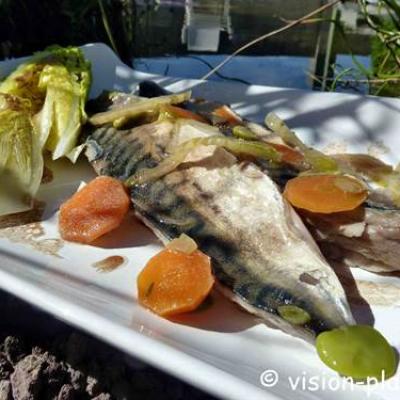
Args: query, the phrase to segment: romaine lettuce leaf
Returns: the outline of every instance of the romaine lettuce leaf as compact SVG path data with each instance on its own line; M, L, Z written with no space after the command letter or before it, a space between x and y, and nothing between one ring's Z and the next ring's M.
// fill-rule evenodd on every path
M52 153L54 159L66 156L72 160L77 158L77 152L75 148L82 123L86 122L86 115L84 109L91 83L91 67L80 49L75 47L69 47L51 46L45 50L37 53L30 59L21 65L0 84L0 92L16 95L29 101L31 106L31 114L35 114L34 123L42 141Z
M75 163L83 146L77 146L81 125L87 120L84 108L90 88L91 78L91 67L79 48L52 46L44 51L37 53L30 59L22 64L0 84L0 215L20 211L28 208L26 199L35 196L39 187L43 170L43 149L51 151L53 159L65 156Z
M86 98L85 89L81 87L81 82L76 81L76 77L70 74L65 66L61 65L48 65L43 70L40 77L39 87L47 92L43 108L35 117L35 122L42 140L46 140L46 148L51 151L53 155L53 159L57 159L70 153L76 145L82 123L86 117L82 104L82 99Z
M36 194L41 181L43 170L43 157L39 137L36 133L34 128L29 110L31 105L28 101L9 94L0 94L0 180L1 184L0 191L0 214L6 214L18 212L30 209L32 197Z
M73 162L77 157L77 150L75 149L81 126L86 120L86 115L84 109L90 87L91 78L90 65L84 58L82 52L76 48L71 48L63 49L55 48L56 60L58 61L49 64L44 67L40 75L38 86L39 90L46 93L44 104L40 112L35 116L34 121L42 142L45 141L46 148L52 152L53 160L65 156L69 157Z
M21 65L2 82L0 82L0 93L5 93L20 97L29 101L30 111L34 114L40 110L44 101L45 93L40 90L38 86L40 75L45 65L28 62Z

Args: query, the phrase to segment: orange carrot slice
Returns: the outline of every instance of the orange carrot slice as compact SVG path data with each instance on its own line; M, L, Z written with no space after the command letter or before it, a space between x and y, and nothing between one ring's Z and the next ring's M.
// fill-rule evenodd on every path
M101 176L96 178L74 194L71 198L61 205L59 217L59 230L62 238L69 241L73 241L83 243L89 243L103 235L118 227L122 221L129 208L130 200L124 186L119 180L105 176Z
M149 261L138 277L137 281L138 291L138 295L140 303L158 315L165 317L171 316L194 310L200 305L210 292L214 282L214 278L212 274L210 259L205 254L198 250L190 254L166 248L149 260Z
M365 201L368 195L368 192L363 183L354 178L348 176L328 175L310 175L308 176L300 176L288 181L284 191L284 195L289 202L295 207L318 213L330 213L353 210Z
M213 112L213 114L221 118L230 125L232 126L239 125L243 122L240 117L233 112L228 106L223 106L216 108Z
M208 121L200 115L185 109L175 106L169 105L165 105L164 108L168 113L178 118L189 119L198 121L204 123L208 123Z

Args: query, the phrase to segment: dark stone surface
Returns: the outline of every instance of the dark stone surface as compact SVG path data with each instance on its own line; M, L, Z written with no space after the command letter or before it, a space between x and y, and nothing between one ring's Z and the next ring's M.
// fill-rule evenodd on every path
M13 365L23 358L26 354L25 347L23 342L20 338L13 336L7 336L4 341L3 344L4 353L9 361L9 362L13 364Z
M39 398L41 386L43 381L42 376L43 369L46 361L45 358L38 355L31 354L24 358L15 365L14 371L11 375L12 392L14 400L32 400Z
M0 291L0 366L0 400L156 400L214 400L210 396L135 359L81 332L13 297Z
M0 400L11 400L13 399L12 395L12 391L11 382L8 380L1 380L0 383Z
M101 394L92 399L93 400L111 400L111 396L110 395L105 393L101 393Z
M59 393L57 397L57 400L74 400L75 398L75 391L74 387L70 384L66 384L62 386Z
M13 366L12 365L9 361L5 353L0 353L0 381L4 380L9 378L10 375L13 370Z

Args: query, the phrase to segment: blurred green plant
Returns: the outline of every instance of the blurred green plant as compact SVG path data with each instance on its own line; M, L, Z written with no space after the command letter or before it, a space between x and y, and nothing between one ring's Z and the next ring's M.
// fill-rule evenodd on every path
M153 14L157 9L159 2L155 0L145 0L140 8L134 0L40 0L0 0L0 59L27 55L54 43L64 46L69 45L80 45L90 42L107 42L127 65L132 65L135 54L146 55L150 54L150 50L157 47L156 41L162 42L162 38L148 34ZM374 32L371 45L371 68L366 68L356 57L346 39L346 32L339 19L329 20L323 17L316 17L323 9L327 10L337 4L340 0L331 0L312 13L312 17L289 21L286 26L255 39L240 48L204 77L209 76L240 52L258 42L288 29L298 24L328 21L335 24L337 33L344 38L343 42L347 47L347 52L352 58L353 64L352 68L344 68L338 64L333 63L330 67L331 72L327 79L326 89L332 91L341 88L366 89L370 94L396 96L400 96L400 4L398 0L347 0L358 3L363 19ZM317 81L321 78L313 76L313 80Z
M368 11L366 0L359 0L368 25L376 32L376 36L372 40L372 49L371 53L373 73L377 79L381 79L383 83L377 84L371 84L375 94L398 97L400 94L400 4L395 0L382 0L378 2L378 9L379 13L376 15L371 15Z
M71 45L80 45L90 42L104 42L110 44L124 62L131 66L134 54L134 43L136 8L135 0L39 0L0 0L0 58L25 56L54 43L64 46Z
M329 91L336 91L339 87L346 88L351 87L356 90L361 87L367 87L367 92L374 95L389 96L396 97L400 96L400 3L396 0L379 0L373 3L366 0L357 0L363 18L367 25L373 30L374 34L371 39L371 68L367 68L361 63L357 59L346 40L346 33L341 23L336 21L330 21L336 24L337 32L344 37L344 42L348 47L348 53L352 56L353 67L345 68L338 64L331 64L334 78L330 79L327 86ZM318 76L313 78L318 80Z

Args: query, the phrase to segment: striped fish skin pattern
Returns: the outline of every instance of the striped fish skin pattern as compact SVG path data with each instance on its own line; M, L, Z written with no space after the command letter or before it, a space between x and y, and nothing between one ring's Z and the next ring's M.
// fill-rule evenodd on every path
M353 318L342 287L334 272L324 259L298 216L282 197L276 184L254 164L247 162L240 162L230 153L220 148L201 146L193 151L179 168L160 179L131 187L131 197L136 213L165 243L184 232L195 240L202 251L211 257L214 273L223 293L252 313L285 331L300 336L312 341L315 334L336 327L354 323ZM98 174L109 175L123 180L143 169L155 167L166 155L166 149L170 149L192 137L205 136L200 124L193 126L180 125L179 129L170 121L163 121L125 130L118 130L109 125L93 129L87 138L87 157ZM278 315L278 307L289 304L295 305L306 311L312 319L303 326L292 325Z

